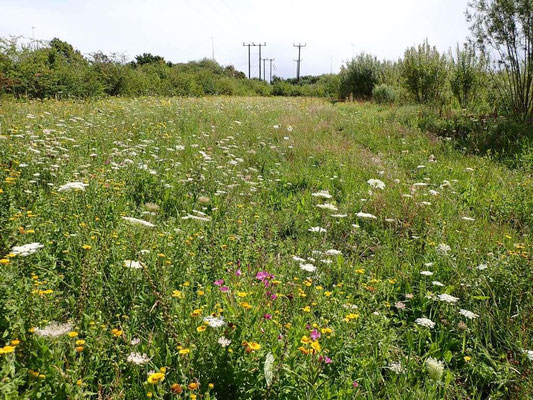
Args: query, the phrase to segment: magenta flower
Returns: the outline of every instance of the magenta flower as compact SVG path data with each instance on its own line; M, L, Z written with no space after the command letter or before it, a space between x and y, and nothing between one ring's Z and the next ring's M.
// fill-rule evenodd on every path
M241 270L240 268L236 270L235 275L237 276L241 276L242 274Z
M357 381L353 381L353 383L352 383L354 388L357 388L359 385Z
M267 314L264 315L264 318L268 320L271 320L272 319L272 315L267 313Z
M320 332L318 332L315 328L310 334L310 336L312 340L316 340L320 338L321 336Z
M222 286L223 282L224 284L224 280L223 279L219 279L214 281L214 285L219 286L219 287Z
M219 289L223 292L227 292L229 291L229 287L225 286L223 286Z

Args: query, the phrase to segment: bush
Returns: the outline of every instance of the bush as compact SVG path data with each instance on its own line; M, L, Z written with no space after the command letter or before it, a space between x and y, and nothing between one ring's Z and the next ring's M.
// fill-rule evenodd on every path
M372 97L375 102L381 104L390 104L394 103L397 99L397 93L395 89L391 86L385 84L381 84L373 88Z
M429 103L442 105L445 95L445 91L447 80L447 67L446 58L440 54L435 47L431 47L427 41L417 47L411 47L405 51L401 69L401 74L404 85L418 103Z
M363 99L371 99L373 87L379 82L382 71L382 66L376 57L361 52L356 58L354 58L341 68L340 77L340 95L342 98L346 98L352 95L356 98Z

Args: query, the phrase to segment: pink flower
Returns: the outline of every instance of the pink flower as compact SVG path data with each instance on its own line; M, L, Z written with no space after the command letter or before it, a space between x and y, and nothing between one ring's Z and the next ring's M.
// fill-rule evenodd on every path
M214 285L219 286L219 287L222 286L223 282L224 284L224 280L223 279L219 279L214 281Z
M225 286L223 286L219 289L223 292L227 292L229 291L229 287Z
M312 340L316 340L320 338L321 336L320 332L318 332L315 328L311 333L310 335Z
M235 275L237 276L241 276L242 274L241 270L240 268L236 270Z
M267 314L264 315L264 318L268 320L271 320L272 319L272 315L267 313Z
M357 381L353 381L353 383L352 383L354 388L357 388L359 385Z

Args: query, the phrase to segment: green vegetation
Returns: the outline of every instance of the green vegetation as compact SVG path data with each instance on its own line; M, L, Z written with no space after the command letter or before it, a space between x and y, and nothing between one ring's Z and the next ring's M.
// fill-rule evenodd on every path
M317 99L212 97L204 98L113 98L91 101L55 101L4 102L1 106L0 169L0 398L203 399L352 399L356 398L433 399L527 398L533 391L532 283L531 272L532 183L530 169L509 168L491 159L463 153L450 142L419 130L425 107L378 105L366 103L331 104Z

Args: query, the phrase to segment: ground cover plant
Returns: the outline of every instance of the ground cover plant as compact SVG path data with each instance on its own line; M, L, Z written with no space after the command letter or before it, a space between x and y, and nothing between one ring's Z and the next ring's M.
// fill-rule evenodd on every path
M333 104L312 98L211 98L113 98L91 101L53 101L6 102L0 106L0 397L11 399L101 399L184 398L209 399L498 398L525 399L533 390L531 243L532 210L531 169L510 169L489 158L463 153L450 141L421 131L414 108L365 103Z

